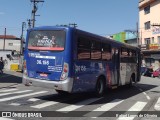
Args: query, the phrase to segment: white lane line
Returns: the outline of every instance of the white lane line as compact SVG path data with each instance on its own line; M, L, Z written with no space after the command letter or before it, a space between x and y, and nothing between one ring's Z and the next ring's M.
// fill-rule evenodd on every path
M160 97L159 97L155 105L154 104L154 108L156 111L160 111Z
M16 94L19 93L17 94L22 93L33 91L31 90L24 90L22 91L14 92L4 93L0 94L0 96L10 95L12 94Z
M79 102L74 105L67 106L63 108L56 110L57 111L65 112L69 112L77 109L84 106L99 100L99 99L103 99L101 98L93 98L89 99Z
M140 88L139 89L142 93L143 90Z
M41 92L36 92L28 94L21 95L10 97L5 98L1 99L0 98L0 102L7 101L20 98L26 97L30 96L44 93L49 92L47 91L39 91Z
M112 101L101 106L86 114L83 116L98 116L96 117L92 117L95 118L96 118L106 112L107 111L108 111L119 104L123 102L125 100L118 99L116 99ZM92 112L94 111L100 111L98 112Z
M28 101L35 102L41 100L37 98L31 98L26 101Z
M58 103L60 102L49 101L48 102L44 102L44 103L33 106L30 107L35 108L39 109L53 105L57 104Z
M12 75L4 75L0 77L1 78L7 77Z
M141 92L143 92L144 96L145 95L148 100L152 99L146 94L148 93L144 92L143 91L141 88L139 88L136 86Z
M1 90L0 91L1 92L6 92L15 91L19 89L3 89Z
M148 102L141 102L139 101L135 103L128 111L140 111L144 108L147 103ZM116 120L133 120L136 116L137 115L130 117L120 117Z
M8 105L16 106L20 106L22 104L18 103L12 103Z
M145 93L147 92L143 92L143 93L146 97L149 101L151 98Z

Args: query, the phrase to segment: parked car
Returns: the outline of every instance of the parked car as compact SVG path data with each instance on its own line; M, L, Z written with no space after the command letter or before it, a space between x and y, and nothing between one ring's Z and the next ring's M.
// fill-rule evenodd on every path
M153 72L152 76L155 77L159 77L160 79L160 68L156 69L158 70L153 71Z

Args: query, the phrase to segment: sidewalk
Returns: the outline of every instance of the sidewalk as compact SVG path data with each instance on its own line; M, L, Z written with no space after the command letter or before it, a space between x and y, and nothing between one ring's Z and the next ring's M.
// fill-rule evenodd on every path
M22 82L22 73L13 71L7 71L5 69L3 74L0 74L0 89L3 88L10 87L14 85L21 84Z

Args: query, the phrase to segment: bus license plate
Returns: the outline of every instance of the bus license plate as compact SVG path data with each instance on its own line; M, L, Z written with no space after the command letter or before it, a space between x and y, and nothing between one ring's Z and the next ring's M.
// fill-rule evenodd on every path
M40 76L43 77L47 77L49 75L47 74L41 73Z

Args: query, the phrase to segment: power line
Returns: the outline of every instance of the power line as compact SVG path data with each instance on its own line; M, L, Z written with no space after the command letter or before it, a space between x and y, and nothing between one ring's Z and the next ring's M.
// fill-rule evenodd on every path
M32 27L34 27L35 26L35 21L37 21L35 20L35 16L40 16L40 15L36 15L36 13L38 9L38 5L37 4L41 2L44 2L43 0L30 0L33 3L33 9L32 9L32 19L29 21L28 22L32 22ZM30 24L28 23L29 26ZM30 27L30 26L29 27Z

